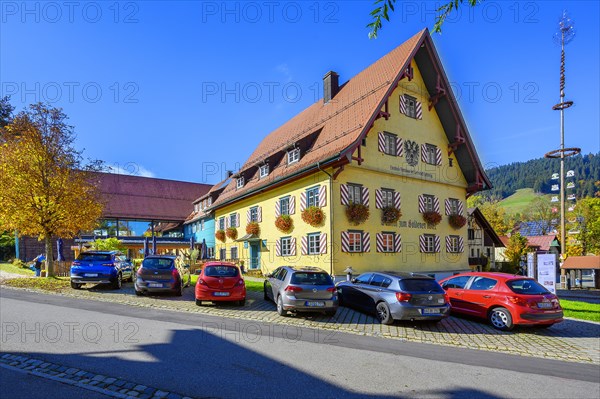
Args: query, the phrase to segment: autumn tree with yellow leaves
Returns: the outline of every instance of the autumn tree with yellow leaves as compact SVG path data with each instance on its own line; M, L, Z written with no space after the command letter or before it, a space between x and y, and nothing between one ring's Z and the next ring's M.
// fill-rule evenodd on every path
M75 138L73 127L67 124L67 117L61 109L38 103L17 114L7 125L0 129L0 231L18 231L20 235L35 236L45 241L47 277L53 276L53 252L52 237L72 238L82 230L92 230L104 209L99 196L96 171L101 170L102 164L98 161L84 163L81 151L77 151L73 146Z

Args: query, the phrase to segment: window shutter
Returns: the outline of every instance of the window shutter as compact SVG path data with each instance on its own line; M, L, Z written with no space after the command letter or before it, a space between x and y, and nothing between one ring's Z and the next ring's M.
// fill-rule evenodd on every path
M348 187L346 184L341 184L340 187L340 196L341 204L343 205L347 205L349 204Z
M281 255L281 240L279 239L277 240L276 241L276 256L280 257Z
M419 195L418 200L418 204L420 214L425 212L425 199L423 195Z
M384 252L383 235L383 233L377 233L376 236L376 251L379 252Z
M290 256L296 256L296 240L295 238L291 238L290 241Z
M446 236L445 240L446 242L446 252L450 253L452 252L451 247L451 238L450 236Z
M459 252L462 253L464 252L464 241L463 237L459 237L458 239L459 243L458 241L459 248Z
M397 252L401 252L402 248L401 235L399 234L395 234L394 237L394 251Z
M464 206L463 201L458 201L458 212L459 214L464 216Z
M419 240L420 252L424 253L426 252L425 237L424 235L420 235L419 238Z
M378 135L378 148L379 152L381 152L385 153L385 135L383 132L379 132Z
M362 187L362 191L361 193L363 205L367 206L368 208L369 204L369 189L366 187Z
M421 147L421 161L427 163L428 159L427 152L427 146L424 144L422 144Z
M441 165L442 163L442 152L440 148L436 148L436 165Z
M319 188L319 207L325 207L327 203L327 189L326 185L321 185Z
M407 113L406 99L404 95L403 95L401 96L400 97L400 113L406 115Z
M440 213L440 206L439 199L438 197L434 197L433 200L434 211L438 213Z
M378 189L376 189L376 208L378 209L382 209L383 207L383 191Z
M344 231L342 231L341 234L341 242L342 246L341 248L342 252L349 252L349 237L348 232Z
M327 252L327 234L321 233L320 236L320 254L326 254Z
M451 200L449 199L445 199L445 213L446 215L450 215L451 213Z
M416 101L416 119L422 120L422 103L418 101Z
M236 227L239 228L241 224L240 218L240 214L238 213L236 213Z
M290 196L289 203L289 214L291 215L295 214L295 196Z
M307 203L306 193L304 190L301 194L300 199L300 210L301 212L305 210L306 208L306 201Z
M302 255L307 255L308 253L308 237L306 236L302 236L301 241L301 251Z
M257 207L257 222L262 222L262 206L258 206L260 207Z
M281 214L281 205L280 200L277 200L275 204L275 217L278 218Z
M394 192L393 195L394 205L399 211L401 208L401 196L399 192Z
M403 148L404 150L403 143L403 139L398 137L396 139L396 156L400 157L403 156Z
M370 233L366 232L363 232L362 235L362 251L363 253L368 252L370 252Z
M251 221L251 211L249 208L247 211L247 223L250 223Z
M440 250L441 245L440 241L441 241L439 236L436 235L434 238L435 245L435 249L434 252L439 253L441 249Z
M225 217L225 229L229 228L230 226L230 216L226 216L228 217Z

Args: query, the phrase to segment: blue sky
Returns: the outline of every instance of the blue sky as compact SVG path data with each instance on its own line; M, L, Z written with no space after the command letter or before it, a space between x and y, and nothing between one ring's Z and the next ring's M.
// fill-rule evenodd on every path
M85 154L129 173L215 184L227 169L237 169L264 136L322 96L322 76L331 69L338 72L343 83L424 27L433 27L436 2L400 1L376 41L367 38L372 1L246 2L77 1L30 2L4 1L0 3L0 95L10 94L17 110L35 101L47 101L64 109L77 131L77 147L85 149ZM432 34L485 168L540 157L559 146L559 113L550 109L559 99L559 48L552 40L561 11L566 7L576 24L577 38L567 46L567 97L576 103L566 114L566 145L581 147L583 153L600 152L600 99L599 6L597 1L486 1L476 8L465 7L446 22L442 35Z

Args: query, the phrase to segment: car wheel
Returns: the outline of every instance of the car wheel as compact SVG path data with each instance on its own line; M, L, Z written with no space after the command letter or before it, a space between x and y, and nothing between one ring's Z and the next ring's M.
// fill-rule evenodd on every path
M238 301L238 305L243 307L243 305L244 307L246 303L246 299L245 299Z
M263 296L264 300L269 301L270 299L267 293L267 288L266 283L264 283L263 288Z
M137 296L142 296L143 294L143 292L141 291L135 290L136 297Z
M280 295L277 299L277 312L279 315L284 317L287 316L287 312L284 308L283 305L283 301Z
M195 302L197 306L202 306L202 301L198 299L196 299Z
M393 323L394 321L391 315L389 307L387 303L385 302L379 302L376 307L377 317L382 324L389 325Z
M340 290L342 289L338 290L338 295L337 293L338 298L338 302L339 306L344 306L343 296L342 294L342 290Z
M183 282L181 282L177 291L176 290L176 295L178 296L182 296L183 294Z
M510 312L506 309L501 307L493 308L489 313L488 317L489 321L493 327L500 330L507 331L512 330L514 326Z
M71 288L79 290L80 289L81 289L82 284L78 283L73 282L69 283L71 284Z
M122 287L123 282L122 275L123 274L119 273L113 285L114 288L117 289L121 289Z

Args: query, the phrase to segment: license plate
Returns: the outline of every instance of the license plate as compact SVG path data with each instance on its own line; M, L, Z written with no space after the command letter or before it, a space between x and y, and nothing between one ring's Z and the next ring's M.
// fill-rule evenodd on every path
M307 301L306 303L305 301L305 306L312 307L324 307L325 305L325 303L324 302L312 301Z
M424 308L423 310L422 308L422 313L425 314L438 314L440 313L440 309L436 308Z
M163 284L159 283L150 283L149 282L148 287L153 288L159 288L163 287Z
M228 292L216 292L215 291L214 296L218 296L225 297L223 296L228 296L231 294Z
M98 277L98 274L96 273L87 273L86 272L85 277Z
M538 303L538 308L548 309L552 308L552 303L546 302L541 302L543 303Z

